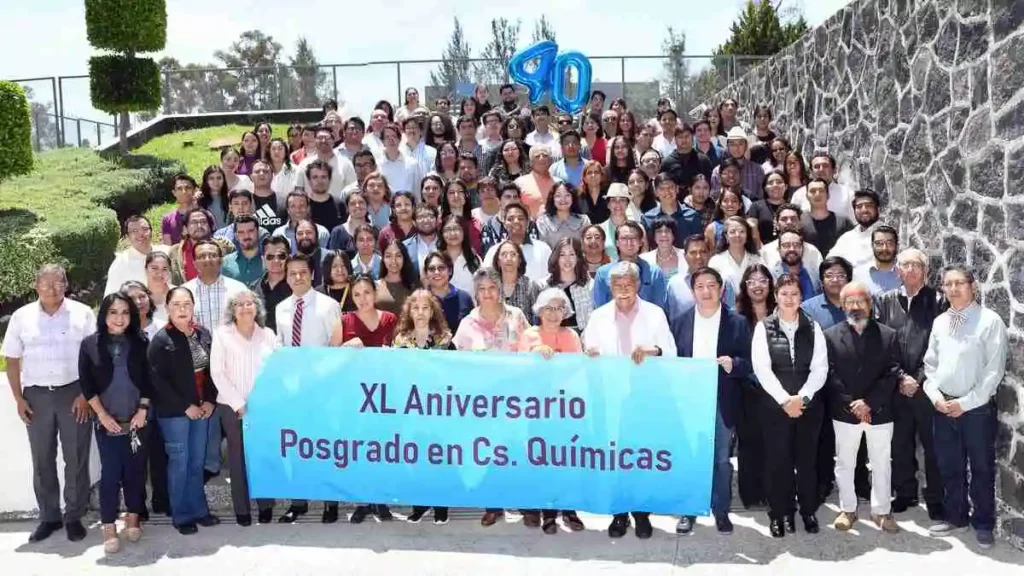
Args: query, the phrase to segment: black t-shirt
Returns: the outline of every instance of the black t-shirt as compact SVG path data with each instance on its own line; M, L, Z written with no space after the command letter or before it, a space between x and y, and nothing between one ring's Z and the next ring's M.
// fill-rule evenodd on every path
M282 210L277 204L277 198L275 194L264 197L253 194L253 199L255 210L254 216L258 219L261 227L272 233L277 228L284 224L286 220L286 216L282 214Z
M333 197L329 196L327 200L323 201L316 201L309 197L310 211L310 217L314 223L324 227L328 231L332 230L341 222L338 206Z
M774 218L777 211L782 204L774 205L767 202L767 200L759 200L753 203L747 212L747 216L756 219L758 224L758 230L762 244L770 243L776 239L776 235Z
M841 235L853 227L852 223L844 218L839 218L831 211L825 219L819 220L812 218L810 212L805 212L801 217L802 228L805 241L815 246L823 256L827 255Z

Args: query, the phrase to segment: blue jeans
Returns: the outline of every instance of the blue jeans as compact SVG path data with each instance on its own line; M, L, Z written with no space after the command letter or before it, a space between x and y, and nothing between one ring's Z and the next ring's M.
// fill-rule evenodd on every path
M184 416L158 419L165 442L165 446L168 457L168 488L173 524L179 526L196 522L209 514L204 488L203 465L205 459L209 421L204 419L192 420Z
M995 525L995 440L997 421L995 403L991 401L984 405L964 413L957 419L936 412L933 419L933 441L943 488L943 508L946 521L957 526L968 526L968 493L973 511L970 523L976 530L993 530ZM970 480L968 488L967 472L970 468Z
M732 478L733 470L730 457L733 429L726 426L720 413L716 413L711 507L712 514L717 518L727 515L731 507L732 491Z

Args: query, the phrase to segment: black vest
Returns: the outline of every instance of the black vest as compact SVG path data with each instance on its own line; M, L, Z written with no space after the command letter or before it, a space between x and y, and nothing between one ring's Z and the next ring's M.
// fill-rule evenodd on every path
M795 336L794 356L790 356L789 339L781 327L777 312L763 319L773 372L787 392L792 395L796 394L808 379L814 350L814 327L812 322L801 312L798 317L798 327Z

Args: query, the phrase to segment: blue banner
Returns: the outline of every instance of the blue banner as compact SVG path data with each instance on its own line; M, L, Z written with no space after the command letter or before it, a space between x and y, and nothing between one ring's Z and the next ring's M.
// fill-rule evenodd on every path
M596 357L560 354L547 361L536 354L345 348L285 348L274 353L268 360L248 400L244 424L244 444L252 497L514 509L573 509L598 513L633 511L707 515L710 502L718 369L712 360L649 358L638 367L625 357Z

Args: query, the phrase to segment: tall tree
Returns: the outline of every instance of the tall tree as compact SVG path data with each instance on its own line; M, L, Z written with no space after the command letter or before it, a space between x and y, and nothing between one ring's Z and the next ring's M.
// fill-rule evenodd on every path
M319 63L310 44L305 37L300 37L297 42L294 56L290 60L291 68L283 99L286 107L312 108L319 107L326 96L326 73L319 68Z
M491 39L481 53L481 57L488 60L474 64L474 70L477 82L489 85L500 84L507 81L507 74L508 64L511 58L516 53L521 23L518 18L514 23L503 17L491 20Z
M255 110L279 108L282 45L260 30L250 30L242 33L239 38L226 50L217 50L214 55L226 68L239 68L228 74L235 79L233 90L228 90L229 105L231 110Z
M442 60L438 67L437 71L430 74L432 85L444 89L446 94L449 98L455 96L457 84L471 82L470 65L471 47L465 38L461 24L457 16L454 19L454 28L448 44L442 55Z
M686 37L685 32L676 30L670 25L662 44L662 50L667 59L664 65L664 76L661 85L661 94L672 101L677 111L689 110L692 96L690 89L692 82L689 73L689 63L686 57Z
M49 149L57 147L57 129L52 102L40 102L35 99L34 89L26 86L24 90L26 98L29 103L33 134L32 139L33 147L38 151Z
M539 20L535 21L532 36L532 41L535 43L544 40L548 40L557 42L554 29L550 22L546 18L546 16L542 14Z

